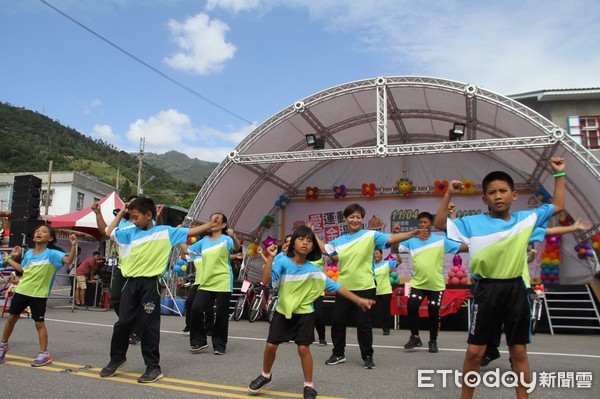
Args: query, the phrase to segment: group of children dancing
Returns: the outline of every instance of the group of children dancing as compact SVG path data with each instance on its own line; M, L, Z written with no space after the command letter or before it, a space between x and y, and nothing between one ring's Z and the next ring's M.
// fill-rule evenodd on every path
M465 189L460 181L452 180L435 216L425 212L418 215L418 229L407 232L382 233L362 228L366 210L358 204L348 205L343 213L349 232L327 243L321 242L309 226L301 226L286 238L285 252L278 254L275 244L266 248L265 264L262 275L262 284L276 283L279 288L279 300L268 333L261 374L249 384L248 390L255 395L272 381L272 370L279 344L290 341L296 342L304 378L303 397L308 399L317 397L313 379L313 359L309 347L314 342L315 304L325 291L336 293L331 327L332 351L325 364L331 366L346 362L346 332L349 319L353 313L364 369L375 369L370 309L378 300L389 304L389 280L380 278L391 265L382 260L382 249L410 253L414 269L408 306L411 334L405 348L410 349L423 345L419 335L418 310L423 299L427 298L430 315L434 320L439 319L439 307L445 286L442 269L445 254L468 250L470 257L470 271L473 282L472 315L462 373L479 370L488 345L497 345L501 332L505 333L514 372L523 373L526 382L530 375L526 346L530 341L528 300L524 275L527 247L533 237L546 230L551 216L565 210L565 166L563 158L555 157L549 161L555 178L553 202L531 210L511 212L511 204L519 197L509 174L497 171L489 173L482 181L483 201L490 213L459 218L447 217L452 197ZM190 353L198 353L209 347L204 322L204 310L214 302L216 307L211 341L214 355L224 355L227 351L229 304L234 282L229 256L240 249L240 242L222 213L214 213L207 223L190 228L156 225L156 205L148 198L139 196L126 204L108 227L99 222L99 226L120 248L120 272L125 280L120 296L118 320L114 325L110 348L110 362L99 372L102 378L112 377L126 362L129 335L137 321L141 328L141 349L146 369L137 382L150 383L163 377L160 365L160 278L163 274L173 247L186 243L188 237L205 235L185 251L195 260L197 292L191 305L190 334ZM40 366L52 362L47 350L47 334L44 324L46 302L57 268L73 261L76 245L75 235L70 236L71 248L68 254L53 248L56 238L52 227L42 225L34 234L34 248L26 252L21 261L13 259L7 263L24 273L10 308L10 314L0 341L0 363L4 362L10 336L22 310L29 305L39 334L40 353L31 366ZM339 276L335 283L315 263L325 255L338 264ZM437 323L431 323L428 351L437 353ZM473 388L463 383L462 398L473 397ZM523 385L516 387L517 398L528 396ZM430 234L433 226L445 232L445 236ZM389 334L389 320L383 320L384 335ZM129 226L119 225L127 215ZM99 206L92 208L99 215Z

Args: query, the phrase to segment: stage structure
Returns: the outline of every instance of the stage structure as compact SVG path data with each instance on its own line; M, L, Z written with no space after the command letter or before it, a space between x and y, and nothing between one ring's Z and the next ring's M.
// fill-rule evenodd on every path
M295 102L254 129L219 165L204 184L183 223L188 226L208 220L211 213L219 211L228 216L230 226L244 239L259 242L267 236L279 238L286 212L278 201L282 196L288 199L290 208L297 201L341 200L364 203L382 198L395 198L400 209L405 196L399 196L398 183L401 179L412 180L411 198L436 195L436 182L458 178L473 182L475 190L480 193L480 181L492 170L505 170L513 176L518 190L531 193L552 192L554 181L548 163L551 156L564 156L567 163L567 210L572 217L590 220L595 227L591 232L571 237L574 243L589 239L600 230L600 163L593 155L552 122L518 102L474 85L431 77L379 77L336 86ZM373 196L365 196L362 187L366 184L376 188ZM344 197L339 197L340 186L344 186Z

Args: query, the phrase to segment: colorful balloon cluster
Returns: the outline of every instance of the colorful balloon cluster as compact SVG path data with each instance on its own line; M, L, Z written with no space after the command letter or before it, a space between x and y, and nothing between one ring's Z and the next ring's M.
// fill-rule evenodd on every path
M373 197L375 194L376 186L374 183L366 184L368 183L363 183L362 186L362 196L368 196Z
M271 228L274 222L274 218L273 217L269 215L265 215L261 223L261 226L268 229Z
M312 187L308 186L307 188L306 186L306 199L318 199L318 194L319 190L318 187Z
M331 264L326 265L325 272L326 275L332 280L337 282L339 274L339 272L337 264L329 263Z
M254 256L258 255L258 254L257 250L259 245L256 243L251 243L248 248L247 253L250 256Z
M596 251L600 250L600 233L596 233L595 235L594 233L592 240L593 238L592 244L591 244L593 249L598 250Z
M584 259L588 257L593 257L594 253L593 252L592 245L586 242L584 242L576 245L574 248L577 253L578 258L580 259Z
M389 279L392 286L396 286L400 284L400 280L399 275L397 269L390 269Z
M280 208L282 209L286 207L289 203L290 202L290 198L282 194L276 202L275 205Z
M540 277L544 285L554 284L559 284L560 249L560 236L554 235L555 236L550 236L545 239L545 249L541 256Z
M173 270L177 275L181 277L184 276L188 266L188 262L180 258L175 265L174 264Z
M434 183L434 191L435 195L444 195L446 192L448 188L448 182L447 180L437 181L437 179Z
M346 197L346 186L342 184L342 185L333 187L334 197L335 198L337 199Z
M462 264L462 258L458 254L453 257L453 265L451 269L448 273L448 284L455 285L468 285L468 275L466 269Z

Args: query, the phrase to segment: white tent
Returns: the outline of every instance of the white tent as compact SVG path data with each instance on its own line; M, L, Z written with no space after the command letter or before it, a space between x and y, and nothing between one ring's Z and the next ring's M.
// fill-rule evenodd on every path
M257 240L264 236L265 227L260 225L265 215L273 216L280 225L285 215L275 203L281 194L289 197L291 201L304 199L307 187L319 187L319 198L333 198L333 186L344 184L348 198L354 198L361 203L387 197L397 197L393 189L398 179L407 176L415 183L413 197L434 195L434 181L464 178L474 181L476 189L487 172L503 169L513 176L518 190L535 193L541 186L553 193L553 176L548 164L550 156L564 156L567 164L567 209L573 217L591 220L597 232L600 221L599 203L600 193L600 165L597 159L556 125L520 103L503 96L469 84L427 77L380 77L333 87L296 102L278 113L252 131L213 172L202 188L190 210L186 223L207 220L212 212L222 212L229 217L229 225L247 239ZM466 125L464 137L461 141L449 141L449 131L455 123ZM361 184L371 182L377 185L377 198L361 198ZM306 134L312 134L325 140L325 149L315 149L307 145ZM574 265L579 260L566 257L572 267L590 267ZM590 235L580 235L577 240L585 239ZM279 232L268 234L280 236Z
M97 228L96 215L89 207L72 213L54 217L49 219L53 228L68 228L72 230L83 232L93 236L97 239L101 238ZM98 202L100 206L102 215L108 226L115 218L112 210L123 207L123 202L119 197L116 192L112 192Z

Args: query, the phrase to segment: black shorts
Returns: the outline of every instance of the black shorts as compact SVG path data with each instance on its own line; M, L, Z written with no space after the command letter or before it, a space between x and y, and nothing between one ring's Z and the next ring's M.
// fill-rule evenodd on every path
M292 340L298 345L304 345L308 346L314 342L314 329L315 315L314 313L302 314L293 314L291 319L287 319L280 313L276 311L270 324L269 334L266 342L277 345Z
M506 280L482 279L477 282L473 290L474 296L472 304L471 324L467 343L477 345L485 345L496 342L499 335L504 331L506 335L507 346L518 345L525 345L530 343L530 310L528 294L523 279L519 277Z
M46 309L47 298L43 298L33 297L16 293L15 293L11 300L9 313L12 315L19 316L28 306L30 307L32 319L36 322L44 322L45 313Z

